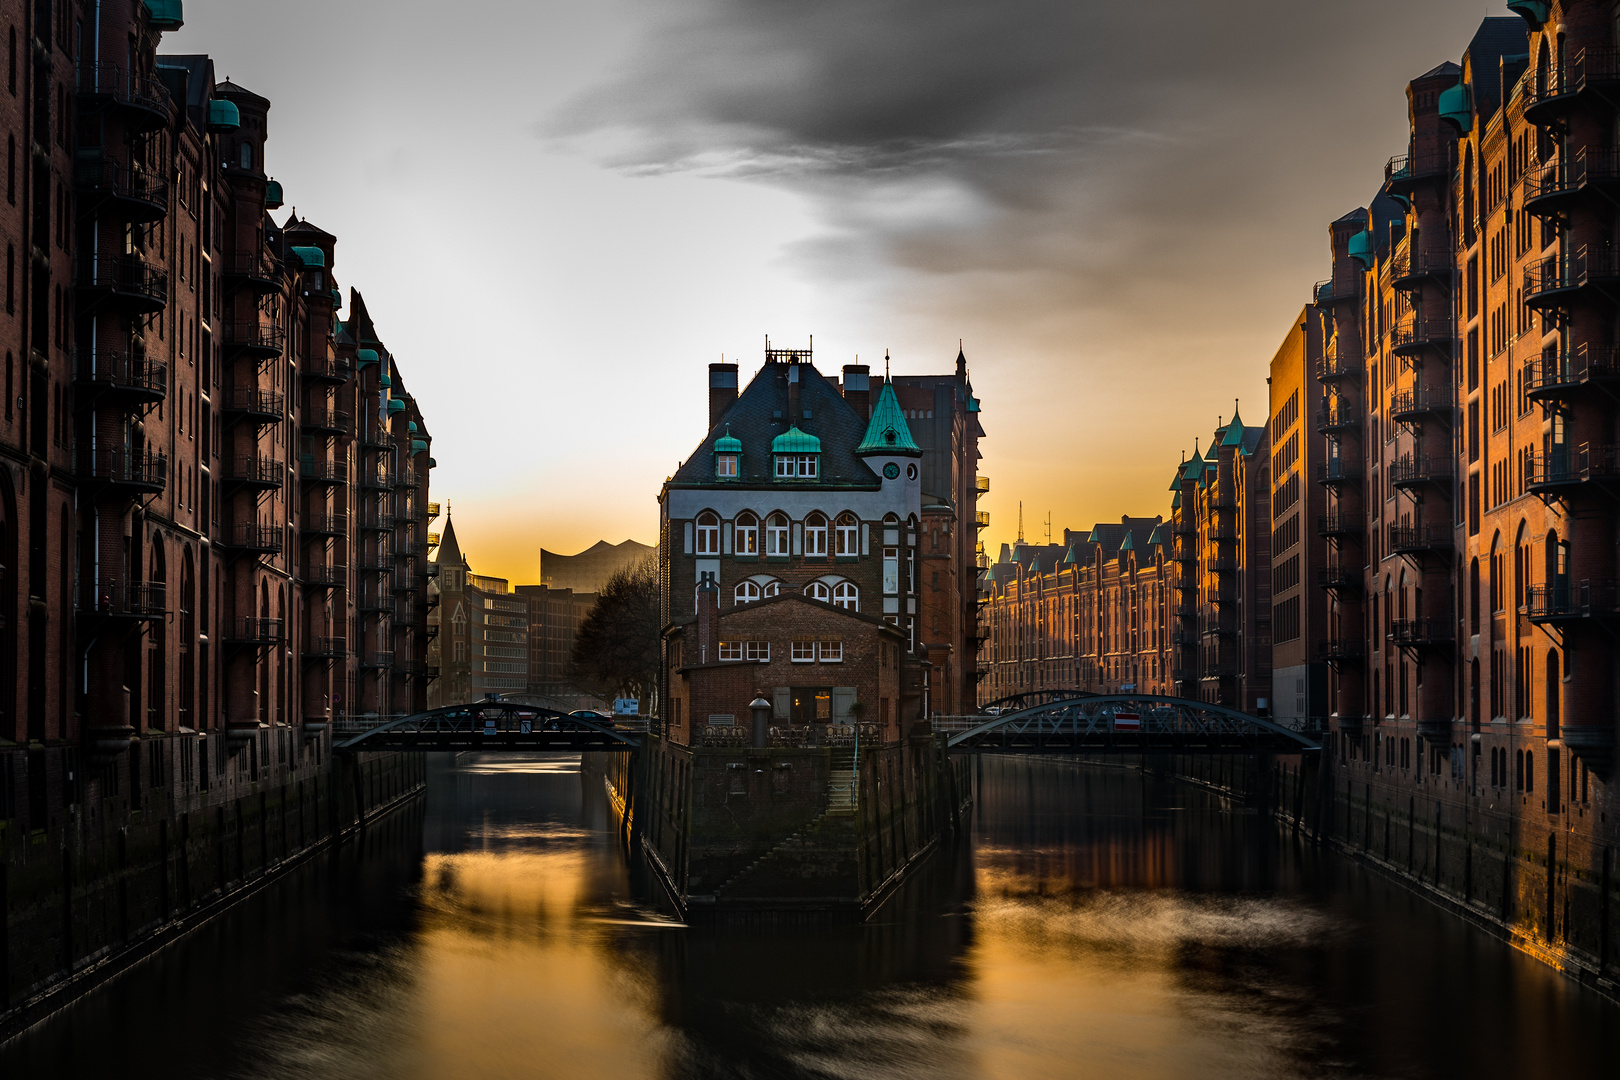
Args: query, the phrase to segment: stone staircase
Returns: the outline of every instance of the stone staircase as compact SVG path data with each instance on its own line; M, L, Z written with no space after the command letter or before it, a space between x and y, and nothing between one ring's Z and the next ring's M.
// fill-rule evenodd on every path
M832 748L830 752L827 814L853 814L855 810L855 782L854 771L856 760L856 748L852 746Z
M793 833L727 879L715 892L716 898L838 896L838 880L848 877L850 884L856 880L855 858L858 841L853 778L857 750L852 746L831 749L827 807Z

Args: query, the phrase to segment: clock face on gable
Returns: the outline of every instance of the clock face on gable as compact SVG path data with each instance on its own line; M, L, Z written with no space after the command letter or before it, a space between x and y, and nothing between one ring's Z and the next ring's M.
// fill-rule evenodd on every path
M885 465L883 470L883 474L886 479L892 480L897 478L899 474L899 466L892 462Z

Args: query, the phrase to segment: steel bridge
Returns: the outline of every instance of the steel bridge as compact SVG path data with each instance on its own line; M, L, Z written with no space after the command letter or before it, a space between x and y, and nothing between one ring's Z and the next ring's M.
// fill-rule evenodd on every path
M642 740L636 734L581 717L533 705L501 701L487 701L470 704L449 706L382 722L336 744L336 751L538 751L575 752L598 750L626 751L639 749Z
M958 751L1036 753L1199 753L1315 753L1322 745L1302 732L1229 708L1191 699L1143 694L1088 695L1044 702L995 716L958 718L945 726L948 748Z

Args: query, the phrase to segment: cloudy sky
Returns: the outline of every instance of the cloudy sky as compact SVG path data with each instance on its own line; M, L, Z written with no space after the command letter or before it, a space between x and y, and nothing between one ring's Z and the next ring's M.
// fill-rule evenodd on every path
M1372 197L1387 157L1404 150L1406 80L1461 52L1481 17L1508 14L1500 4L1439 0L1099 3L1094 0L467 0L281 0L194 0L163 51L212 53L219 73L271 98L269 165L300 215L339 235L337 277L362 291L435 435L434 497L449 502L475 570L534 580L540 547L572 552L599 539L656 539L656 491L705 431L706 364L724 358L755 368L766 336L783 346L814 340L822 370L891 352L897 373L946 372L962 339L984 413L990 545L1013 538L1020 499L1029 536L1122 515L1166 513L1169 469L1240 400L1247 423L1263 419L1266 364L1326 266L1326 222Z

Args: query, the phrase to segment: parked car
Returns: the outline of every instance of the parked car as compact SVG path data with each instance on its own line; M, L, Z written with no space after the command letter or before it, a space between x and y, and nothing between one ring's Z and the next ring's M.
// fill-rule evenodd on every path
M577 717L608 727L613 727L615 723L614 718L610 715L592 710L575 710L568 715Z

